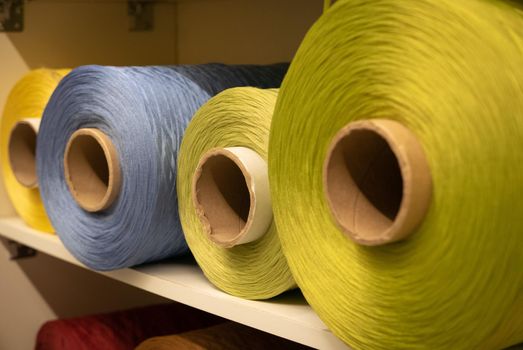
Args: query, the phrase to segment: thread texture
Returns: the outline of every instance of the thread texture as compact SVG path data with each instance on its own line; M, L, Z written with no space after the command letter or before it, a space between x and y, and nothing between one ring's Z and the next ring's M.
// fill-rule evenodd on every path
M45 107L52 93L60 81L69 71L64 70L38 69L28 73L18 81L11 91L5 105L1 124L0 137L2 171L5 186L10 199L17 213L29 226L38 230L51 233L53 229L44 209L38 188L29 189L20 184L16 179L9 163L8 148L9 138L11 131L17 122L25 118L41 118Z
M181 304L173 303L130 309L108 313L48 321L42 325L36 337L35 350L89 350L96 349L131 350L147 339L190 331L219 324L226 321L216 316Z
M184 253L187 249L179 221L176 191L176 164L179 145L187 124L196 110L213 95L224 89L235 86L251 85L263 87L274 87L279 85L287 67L285 64L270 66L227 66L219 64L194 66L156 67L119 67L86 66L75 69L62 81L54 93L44 113L37 148L37 162L43 200L49 216L61 239L74 256L89 267L100 270L107 270L131 266ZM66 144L72 133L81 128L96 128L108 135L117 151L121 168L122 180L119 196L109 208L101 212L89 213L80 208L73 199L65 182L63 159Z
M277 350L306 350L311 348L240 324L231 322L227 322L215 326L209 327L174 335L150 338L139 345L135 350L172 350L176 349L193 350L242 350L246 349L255 350L264 350L268 349Z
M355 349L489 349L504 348L523 341L523 202L520 195L523 189L523 117L523 20L520 8L505 2L476 0L376 0L338 0L317 22L307 34L293 61L280 91L271 128L269 155L269 170L274 213L283 249L296 280L310 304L338 337ZM416 134L427 156L433 179L433 193L429 211L422 225L405 241L383 246L367 247L358 245L347 238L336 225L325 198L322 169L331 140L342 127L353 121L373 118L391 119L399 122Z
M274 222L261 238L252 242L228 248L223 248L210 241L199 218L191 195L193 176L202 157L210 148L245 147L258 153L263 158L267 160L268 140L272 114L277 96L277 90L264 90L246 87L226 90L213 98L200 108L187 128L180 151L179 163L178 189L180 218L189 247L207 277L214 285L230 294L249 299L264 299L272 297L294 287L295 284L282 252Z

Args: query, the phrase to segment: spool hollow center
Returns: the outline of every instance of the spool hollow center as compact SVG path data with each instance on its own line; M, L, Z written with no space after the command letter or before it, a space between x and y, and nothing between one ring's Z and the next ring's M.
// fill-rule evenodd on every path
M201 158L193 179L192 197L198 214L208 238L216 244L223 247L228 248L253 241L261 237L268 229L272 221L272 213L269 192L266 162L256 153L248 148L240 147L212 149Z
M38 184L36 165L36 143L40 120L35 118L29 118L19 121L13 128L10 134L8 146L8 152L10 167L17 181L23 186L29 188L36 188Z
M324 166L324 185L326 197L336 223L351 239L362 245L380 245L399 240L411 234L422 221L430 203L431 191L431 174L422 147L412 132L399 123L391 120L377 119L350 123L339 131L331 143Z
M120 167L116 150L109 137L99 130L91 128L78 129L74 134L72 134L66 147L64 158L64 164L65 178L71 193L77 204L85 210L91 212L95 212L108 208L113 202L119 193L121 179L120 172Z

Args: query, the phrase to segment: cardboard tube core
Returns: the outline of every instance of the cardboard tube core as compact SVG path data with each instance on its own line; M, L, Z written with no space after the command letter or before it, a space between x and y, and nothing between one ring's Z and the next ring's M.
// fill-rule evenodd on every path
M352 240L364 245L380 245L404 239L411 234L422 221L430 205L432 183L430 170L422 147L413 133L398 122L382 119L351 122L339 131L331 143L324 166L323 178L326 197L336 223Z
M73 133L68 142L64 157L64 164L65 178L70 191L77 204L85 210L91 212L96 212L108 208L114 201L119 194L121 182L120 167L117 153L115 148L108 136L98 129L88 128L80 129Z
M36 142L40 123L40 119L36 118L28 118L22 120L15 124L10 134L8 144L8 154L10 166L13 174L17 181L23 186L31 189L38 187L38 181L36 167Z
M215 148L204 154L199 163L194 176L192 194L194 204L205 231L211 241L222 247L227 248L257 240L268 230L272 222L272 211L269 190L267 165L265 160L252 150L244 147L232 147L228 148Z

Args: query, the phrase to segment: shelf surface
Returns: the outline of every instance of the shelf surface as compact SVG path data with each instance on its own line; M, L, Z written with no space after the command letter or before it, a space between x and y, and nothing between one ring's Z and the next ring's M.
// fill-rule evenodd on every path
M218 290L206 279L201 270L194 261L186 259L181 259L106 272L96 272L103 275L175 301L197 308L254 328L318 349L349 349L346 345L333 335L309 306L301 294L297 291L288 292L269 301L251 301L232 296ZM1 218L0 223L0 235L70 263L87 268L70 254L56 235L44 233L29 228L18 218Z

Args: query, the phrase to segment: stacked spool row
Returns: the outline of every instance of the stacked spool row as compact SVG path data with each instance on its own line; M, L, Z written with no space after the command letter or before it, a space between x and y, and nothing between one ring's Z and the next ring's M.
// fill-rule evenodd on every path
M44 323L38 332L36 339L35 350L85 350L96 349L141 350L242 350L246 349L259 350L271 349L278 350L306 350L310 348L243 325L238 324L187 306L175 303L170 303L130 309L121 311L48 321Z
M2 122L2 151L5 184L19 214L32 226L50 232L40 197L53 226L67 248L83 263L95 269L110 270L175 256L190 249L209 280L227 293L250 299L268 299L298 285L311 305L337 336L355 349L385 349L411 347L477 349L503 348L523 341L523 263L519 192L523 186L519 140L523 140L523 73L523 18L519 6L499 1L338 0L309 31L278 90L287 65L258 67L213 65L166 67L79 67L64 77L55 71L33 72L12 91ZM55 86L47 84L37 109L26 112L18 91L37 75L38 84L52 76ZM28 118L44 115L39 128Z

